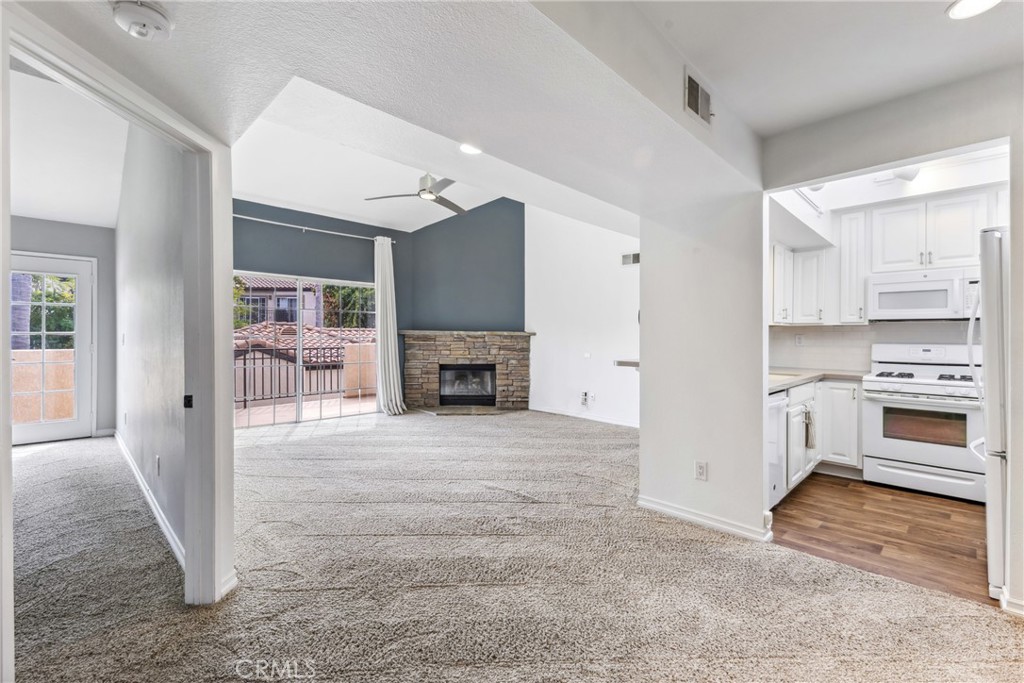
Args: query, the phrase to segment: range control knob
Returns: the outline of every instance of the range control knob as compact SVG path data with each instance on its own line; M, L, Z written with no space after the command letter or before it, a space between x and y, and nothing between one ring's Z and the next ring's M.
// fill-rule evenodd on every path
M959 391L959 395L964 396L970 396L970 392L971 393L969 389L960 389Z

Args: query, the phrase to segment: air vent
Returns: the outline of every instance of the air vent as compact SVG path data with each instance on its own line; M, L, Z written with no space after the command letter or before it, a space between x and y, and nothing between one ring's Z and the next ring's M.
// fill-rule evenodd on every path
M688 70L685 76L686 80L685 97L687 110L705 123L710 126L711 119L714 115L711 109L711 98L710 94L696 77Z
M638 252L636 253L626 254L622 255L622 265L638 265L640 262L640 253Z

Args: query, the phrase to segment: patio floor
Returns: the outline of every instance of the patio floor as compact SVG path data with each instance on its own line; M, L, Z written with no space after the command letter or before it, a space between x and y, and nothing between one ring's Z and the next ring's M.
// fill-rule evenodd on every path
M303 401L302 408L302 422L378 412L375 393L361 397L324 399L316 398ZM275 404L235 409L235 428L241 428L296 422L296 401L285 399Z

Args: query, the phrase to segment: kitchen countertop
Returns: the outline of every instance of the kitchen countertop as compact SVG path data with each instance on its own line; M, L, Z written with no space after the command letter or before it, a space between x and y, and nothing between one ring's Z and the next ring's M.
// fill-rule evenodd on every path
M789 368L770 367L769 372L769 393L781 391L807 383L823 380L859 381L870 371L866 370L858 371L825 369ZM774 375L788 375L785 377L774 377Z

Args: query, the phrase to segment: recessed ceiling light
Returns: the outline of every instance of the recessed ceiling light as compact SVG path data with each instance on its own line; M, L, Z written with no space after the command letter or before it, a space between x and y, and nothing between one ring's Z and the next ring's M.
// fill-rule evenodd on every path
M947 8L946 13L949 18L956 20L971 18L987 11L1001 2L1001 0L956 0Z
M482 150L474 146L467 143L462 143L459 148L461 152L470 155L477 155L482 153Z
M174 24L166 10L156 3L139 0L122 0L113 4L113 17L118 26L135 38L147 41L164 41L169 39Z

